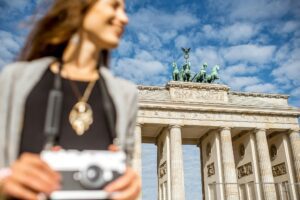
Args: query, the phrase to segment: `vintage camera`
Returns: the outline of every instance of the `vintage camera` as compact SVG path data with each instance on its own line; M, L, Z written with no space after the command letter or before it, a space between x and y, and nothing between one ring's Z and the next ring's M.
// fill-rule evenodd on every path
M62 187L60 190L53 192L50 196L50 200L76 200L74 199L91 200L106 199L110 196L103 189L106 185L125 173L126 167L126 157L124 152L120 151L116 152L104 151L92 151L88 150L84 151L70 150L61 150L59 151L43 151L41 154L41 158L53 169L62 175Z

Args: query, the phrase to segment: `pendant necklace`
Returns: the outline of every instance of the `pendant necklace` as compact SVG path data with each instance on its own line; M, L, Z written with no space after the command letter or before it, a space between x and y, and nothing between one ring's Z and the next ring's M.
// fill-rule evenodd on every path
M93 111L91 107L87 102L90 96L96 82L96 80L90 82L85 90L83 95L82 96L77 86L73 81L69 80L70 82L71 87L78 99L78 102L73 106L69 115L69 121L73 129L76 133L79 136L83 135L89 128L90 126L93 122Z

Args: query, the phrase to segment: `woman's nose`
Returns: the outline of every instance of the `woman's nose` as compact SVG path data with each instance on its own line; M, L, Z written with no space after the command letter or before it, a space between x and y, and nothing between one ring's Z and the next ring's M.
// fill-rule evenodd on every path
M129 19L125 11L123 10L121 10L118 15L118 17L120 21L123 25L127 25L129 21Z

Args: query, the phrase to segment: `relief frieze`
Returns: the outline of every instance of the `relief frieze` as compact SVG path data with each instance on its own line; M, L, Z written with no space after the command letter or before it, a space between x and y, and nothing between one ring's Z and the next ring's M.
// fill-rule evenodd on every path
M160 178L164 177L167 173L167 166L166 161L162 163L159 167L159 176Z
M222 91L218 91L200 90L190 89L182 88L184 89L179 89L175 88L177 89L170 90L171 98L175 100L181 100L197 102L207 102L211 103L218 102L226 102L227 97L227 93L226 93Z
M272 167L273 176L275 177L287 174L286 166L284 162L277 165L273 166Z
M273 116L251 115L243 114L237 114L219 113L197 112L193 111L189 112L174 111L154 110L139 110L138 115L140 117L154 118L167 119L180 119L191 120L212 121L221 121L240 122L244 122L265 123L263 122L272 123L294 123L295 121L296 120L292 117L278 116L277 117Z
M243 178L243 177L248 176L252 174L253 174L252 165L250 161L249 163L248 163L237 168L238 174L238 179Z
M212 164L207 165L207 176L209 177L215 175L215 170L214 163L210 163Z
M138 90L139 99L141 100L145 99L146 100L170 100L170 95L169 91L165 90Z

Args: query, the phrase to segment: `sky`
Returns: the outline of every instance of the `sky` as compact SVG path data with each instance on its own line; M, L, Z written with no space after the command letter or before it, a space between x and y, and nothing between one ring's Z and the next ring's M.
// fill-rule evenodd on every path
M290 94L289 104L300 108L300 0L201 0L127 0L126 5L130 22L118 49L113 51L111 65L112 71L117 75L141 85L164 85L171 79L172 65L173 60L180 66L184 63L181 47L191 47L190 58L192 72L198 72L204 62L208 63L209 70L216 64L220 65L220 78L219 83L228 85L232 90L236 91ZM0 68L13 61L22 45L30 26L33 15L42 14L45 9L40 5L44 0L0 0ZM200 199L201 195L199 155L199 149L191 146L184 146L184 156L186 161L190 163L185 165L185 171L186 199ZM143 197L147 200L156 199L156 145L143 144Z

